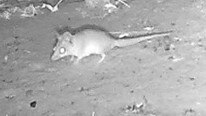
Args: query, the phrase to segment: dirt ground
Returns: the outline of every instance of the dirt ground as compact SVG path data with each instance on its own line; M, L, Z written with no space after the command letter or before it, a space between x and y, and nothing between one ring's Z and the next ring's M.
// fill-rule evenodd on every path
M17 16L12 17L11 20L0 19L0 115L3 116L205 116L206 114L206 70L206 27L206 2L203 0L137 0L129 2L130 8L124 6L116 12L102 18L98 10L87 9L84 3L80 2L72 3L65 3L60 5L60 9L56 12L52 13L45 9L44 13L31 18L20 18ZM84 59L77 65L71 63L68 57L58 61L51 61L50 58L55 40L55 35L56 29L66 25L73 27L78 27L85 24L93 24L101 26L107 29L111 32L128 32L133 31L144 32L147 27L152 27L158 31L175 30L169 37L162 38L158 38L131 46L123 48L111 50L107 55L103 63L97 64L100 57L96 55L91 56Z

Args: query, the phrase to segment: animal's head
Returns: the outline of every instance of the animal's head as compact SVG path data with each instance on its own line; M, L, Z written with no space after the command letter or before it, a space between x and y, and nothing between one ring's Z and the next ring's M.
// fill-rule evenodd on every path
M53 49L53 53L51 57L51 60L57 60L66 56L73 55L71 49L72 51L73 43L73 35L70 34L72 33L66 32L65 33L61 35L57 34L56 33L57 41L57 42L54 48Z

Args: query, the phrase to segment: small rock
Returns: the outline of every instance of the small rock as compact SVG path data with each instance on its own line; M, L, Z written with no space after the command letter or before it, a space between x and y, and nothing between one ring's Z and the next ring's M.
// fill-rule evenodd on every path
M195 77L189 77L190 80L193 81L197 78Z
M8 99L13 99L16 95L16 91L13 89L7 89L9 90L5 90L3 93L5 98Z
M30 107L35 108L37 104L37 102L36 101L32 101L30 104Z
M184 116L196 116L196 114L195 110L191 109L187 109L186 111L185 109Z

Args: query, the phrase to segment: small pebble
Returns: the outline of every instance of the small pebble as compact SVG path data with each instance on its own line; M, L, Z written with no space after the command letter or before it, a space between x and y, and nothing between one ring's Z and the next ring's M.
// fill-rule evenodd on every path
M32 101L30 104L30 107L35 108L37 103L36 101Z

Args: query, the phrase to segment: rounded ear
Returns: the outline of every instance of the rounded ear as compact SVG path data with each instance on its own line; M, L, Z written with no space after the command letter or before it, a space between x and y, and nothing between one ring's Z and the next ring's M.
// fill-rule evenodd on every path
M72 37L66 40L69 42L70 46L74 46L74 38Z
M64 38L69 41L70 45L73 46L74 44L74 37L70 32L66 32L63 34L63 38Z
M56 32L55 33L55 37L59 40L63 39L62 38L60 34Z
M60 34L56 32L55 35L58 40L67 39L69 39L73 37L73 34L72 36L70 32L65 32L64 34L60 35Z
M74 36L70 33L70 32L66 32L62 35L66 38L69 38Z

